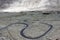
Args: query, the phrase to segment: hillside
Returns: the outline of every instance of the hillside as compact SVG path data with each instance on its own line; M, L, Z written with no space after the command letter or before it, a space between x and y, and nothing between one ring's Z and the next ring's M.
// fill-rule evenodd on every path
M37 11L35 10L42 11L60 11L60 0L9 0L11 1L7 0L9 1L5 0L6 1L2 0L3 1L0 0L0 11L7 12L15 12L28 11Z

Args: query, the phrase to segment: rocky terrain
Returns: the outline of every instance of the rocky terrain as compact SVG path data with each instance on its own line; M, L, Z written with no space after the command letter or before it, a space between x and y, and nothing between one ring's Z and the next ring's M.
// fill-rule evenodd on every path
M1 11L6 12L15 12L28 11L33 11L37 10L44 11L59 11L60 9L60 0L0 0L0 13Z

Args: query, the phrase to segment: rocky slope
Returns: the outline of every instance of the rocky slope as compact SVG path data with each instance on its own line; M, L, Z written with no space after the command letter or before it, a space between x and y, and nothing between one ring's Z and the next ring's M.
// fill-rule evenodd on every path
M10 12L14 12L27 11L37 11L35 10L44 11L60 11L60 0L7 0L9 1L5 0L0 0L0 10L1 8L0 12L1 11L7 12L5 11ZM4 8L5 8L5 9L4 10ZM2 9L3 9L3 10L2 11Z

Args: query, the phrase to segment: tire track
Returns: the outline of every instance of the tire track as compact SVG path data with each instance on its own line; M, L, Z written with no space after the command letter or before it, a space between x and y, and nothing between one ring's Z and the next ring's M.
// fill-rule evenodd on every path
M30 27L29 26L27 23L23 23L17 22L16 23L12 23L3 28L0 28L0 30L7 29L8 29L9 26L16 24L21 24L25 25L25 29L24 27L20 32L20 35L25 38L30 39L37 39L42 37L46 35L53 27L53 25L46 23L42 23L41 21L41 24L49 25L47 26L50 27L46 32L39 36L35 37L29 37L24 34L24 30L28 28L26 27Z

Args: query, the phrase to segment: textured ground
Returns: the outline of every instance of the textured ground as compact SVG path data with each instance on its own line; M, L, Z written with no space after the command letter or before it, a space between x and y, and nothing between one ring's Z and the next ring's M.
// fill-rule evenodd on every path
M42 22L47 23L53 25L53 28L44 36L40 38L36 39L29 39L25 38L20 35L20 31L24 28L24 25L20 24L15 24L8 27L8 30L7 28L0 30L0 40L56 40L58 38L60 40L60 14L58 13L57 15L57 12L49 12L52 14L42 14L42 12L37 11L35 12L28 12L14 13L9 13L5 12L7 13L2 13L1 11L0 16L0 29L6 26L11 23L14 23L20 21L18 22L23 22L29 24L29 27L24 31L25 35L29 36L34 37L38 36L42 34L46 31L47 31L49 27L46 25L39 23Z
M60 0L0 0L0 13L1 11L6 12L15 12L28 11L37 11L35 10L44 11L53 11L51 10L55 11L59 11L60 9Z

